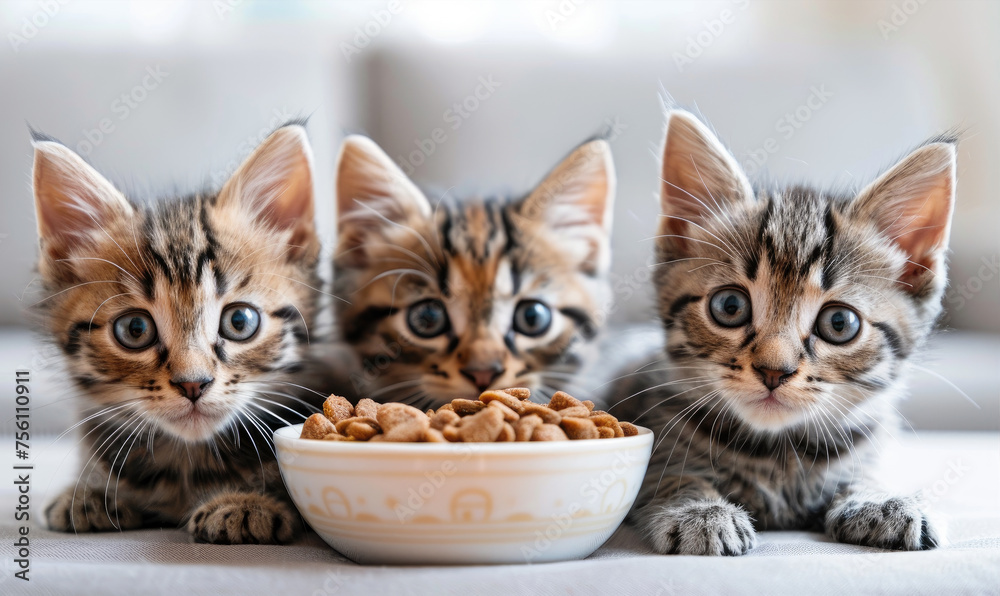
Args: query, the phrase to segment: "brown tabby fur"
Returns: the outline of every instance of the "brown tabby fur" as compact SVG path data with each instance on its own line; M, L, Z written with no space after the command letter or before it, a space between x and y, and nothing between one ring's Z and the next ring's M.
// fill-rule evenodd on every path
M338 170L339 242L335 264L334 293L347 301L338 303L337 316L343 340L352 347L361 363L352 379L357 396L427 405L477 395L484 388L460 372L470 368L501 370L488 387L529 386L550 393L557 388L571 388L575 373L589 357L602 322L609 257L608 241L614 186L614 175L606 142L597 140L581 146L524 199L512 200L496 198L438 201L433 207L371 140L354 136L345 142ZM445 302L452 325L446 333L430 339L419 338L406 327L407 307L429 297ZM550 330L538 338L519 334L511 326L516 304L527 297L545 302L554 313ZM587 393L589 386L574 386L576 390Z
M703 124L687 112L671 112L664 151L662 209L655 280L660 316L665 327L667 366L625 383L613 412L625 418L637 417L659 434L634 517L658 552L738 556L753 547L760 529L819 529L841 541L885 548L912 550L932 548L944 539L919 498L886 493L871 476L872 458L898 420L892 404L900 392L908 359L923 345L938 315L945 281L945 260L954 190L954 149L951 141L925 144L858 194L842 196L803 187L752 189L734 160ZM859 334L844 344L835 344L818 337L817 316L830 304L850 306L862 320ZM750 299L752 315L746 324L727 328L715 322L708 303L723 288L740 288ZM766 370L785 373L777 387L765 386Z
M41 250L38 266L46 297L37 305L46 331L62 351L81 406L84 463L76 482L48 506L44 515L51 529L77 532L185 525L197 540L224 543L287 542L300 524L280 479L270 443L272 430L302 417L309 405L290 391L290 380L304 363L309 328L315 316L319 243L313 230L311 154L301 125L289 125L274 132L248 159L221 191L139 205L128 199L66 147L48 139L36 138L34 180ZM120 315L137 310L147 311L156 323L158 339L146 349L126 349L114 338L113 323ZM220 311L231 303L248 303L260 311L260 329L244 342L220 337ZM196 400L189 399L177 382L213 378Z

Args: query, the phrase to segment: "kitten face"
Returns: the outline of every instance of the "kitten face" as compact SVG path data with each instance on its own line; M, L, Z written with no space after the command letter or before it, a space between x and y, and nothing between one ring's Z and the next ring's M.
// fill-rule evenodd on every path
M481 199L440 202L433 207L371 140L350 137L345 144L338 175L340 241L335 266L335 293L351 302L339 304L338 316L343 338L352 345L365 364L353 382L360 395L380 399L442 401L473 396L490 387L564 385L566 377L580 365L583 351L598 331L608 263L608 234L614 182L607 145L601 140L580 147L532 193L522 200Z
M240 410L260 416L266 391L283 391L277 382L300 364L314 312L315 268L318 246L312 223L311 157L302 127L290 125L273 133L249 158L217 195L199 195L141 206L132 203L66 147L51 141L35 142L34 184L41 242L39 268L48 297L41 303L46 327L63 350L71 376L94 408L113 408L118 420L137 428L139 421L186 441L204 441L234 422Z
M944 259L954 193L954 149L950 143L933 143L920 148L855 197L830 195L803 188L753 190L730 155L695 117L683 112L672 113L664 156L663 199L656 280L661 317L667 329L668 352L680 378L687 378L703 394L705 407L728 408L755 429L774 431L802 424L811 418L848 417L851 409L894 385L908 356L923 342L940 310L940 299L945 281Z

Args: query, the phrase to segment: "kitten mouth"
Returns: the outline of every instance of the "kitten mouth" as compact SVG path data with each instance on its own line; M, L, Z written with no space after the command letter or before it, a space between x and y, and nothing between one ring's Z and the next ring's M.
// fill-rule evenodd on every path
M753 405L762 409L769 411L790 409L773 391L763 398L755 401L754 400Z

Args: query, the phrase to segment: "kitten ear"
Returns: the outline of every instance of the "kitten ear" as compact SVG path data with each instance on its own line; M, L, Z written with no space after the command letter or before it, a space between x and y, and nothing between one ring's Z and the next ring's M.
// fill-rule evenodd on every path
M363 262L364 257L358 249L369 234L394 225L409 225L419 219L430 220L432 209L426 197L382 149L372 139L359 135L351 135L344 140L336 170L336 186L338 229L338 254L352 261Z
M871 221L899 247L905 252L909 260L899 280L912 295L923 296L929 282L936 277L942 287L944 283L944 254L947 248L955 199L956 175L956 149L952 142L933 142L917 149L861 191L851 206L851 214L860 220Z
M681 110L674 110L669 113L663 154L661 186L661 209L663 216L660 227L661 235L676 236L664 239L682 250L687 246L683 238L675 237L688 235L690 222L699 225L723 209L726 204L752 201L754 197L751 185L735 160L707 126L691 113Z
M314 221L314 182L311 150L305 130L299 123L281 127L269 135L239 167L233 175L223 186L216 202L220 209L234 208L249 213L259 222L275 230L291 232L288 242L294 254L300 254L318 243Z
M112 219L133 213L133 207L115 187L73 151L58 142L47 140L34 141L33 190L35 200L38 231L43 256L53 260L65 258L75 246L87 242L93 233L97 232Z
M580 146L551 171L541 183L526 197L519 214L533 221L542 221L558 238L557 243L578 255L580 268L592 274L605 272L610 264L610 236L616 185L616 176L610 147L605 140L594 140Z

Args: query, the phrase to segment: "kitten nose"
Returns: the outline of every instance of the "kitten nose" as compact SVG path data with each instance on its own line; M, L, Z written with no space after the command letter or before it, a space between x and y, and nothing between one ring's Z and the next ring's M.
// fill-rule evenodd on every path
M753 368L761 378L762 383L770 390L774 390L782 384L798 370L793 368L788 368L780 370L756 367L756 364Z
M500 363L496 363L486 368L467 368L460 370L461 374L467 378L481 391L486 390L496 378L503 374L505 370Z
M171 380L171 385L175 386L186 398L193 402L198 400L208 385L209 385L215 380L212 378L204 378L196 380Z

